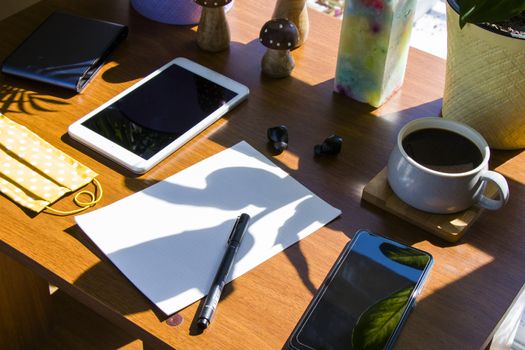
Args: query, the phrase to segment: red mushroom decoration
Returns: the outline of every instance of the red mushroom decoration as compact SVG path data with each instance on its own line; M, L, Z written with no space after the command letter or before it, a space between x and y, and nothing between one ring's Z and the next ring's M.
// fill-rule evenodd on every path
M230 33L229 28L225 14L224 6L230 3L233 0L194 0L198 5L202 6L202 11L197 33L197 45L203 50L211 52L217 52L225 50L229 47L230 41Z
M262 60L262 71L267 75L276 78L282 78L289 76L295 65L293 58L290 52L297 44L299 40L299 33L297 28L293 22L287 19L273 19L269 21L261 28L259 40L264 46L268 48Z

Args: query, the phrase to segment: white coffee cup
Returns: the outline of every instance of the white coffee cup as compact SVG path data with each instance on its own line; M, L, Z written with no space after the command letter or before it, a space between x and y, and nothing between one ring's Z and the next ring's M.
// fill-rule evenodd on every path
M507 202L509 195L509 190L507 182L501 174L487 169L490 156L490 149L483 137L475 130L464 124L455 121L439 118L419 118L408 123L398 132L397 140L388 162L388 182L395 194L402 200L414 208L433 213L444 214L462 211L474 205L493 210L499 209ZM474 144L481 153L479 165L475 162L471 169L459 172L452 172L433 169L427 165L422 164L409 155L403 145L403 141L409 134L425 129L434 129L451 131L464 137ZM489 181L495 184L499 194L497 199L491 199L484 195L485 188ZM443 153L443 148L434 150L436 156L441 158L451 156Z

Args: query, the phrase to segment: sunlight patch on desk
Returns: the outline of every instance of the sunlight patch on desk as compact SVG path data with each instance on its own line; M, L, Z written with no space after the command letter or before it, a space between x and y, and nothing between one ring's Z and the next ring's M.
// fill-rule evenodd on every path
M293 171L298 171L300 167L300 157L296 154L290 151L285 151L282 155L276 156L274 160L278 161L285 166L288 170Z
M451 256L446 260L441 257L436 260L430 273L429 280L432 283L427 283L418 299L423 301L426 297L430 297L435 293L465 278L474 273L478 270L494 262L495 258L484 251L470 244L461 244L447 248L444 248L446 256ZM424 242L416 247L418 248L427 251L437 257L438 255L432 253L436 248L429 242ZM477 256L475 261L467 259L461 259L460 256ZM454 275L454 279L449 277ZM456 262L457 264L451 263Z
M509 160L495 169L496 171L509 178L520 183L520 184L525 185L525 151L522 151L521 153L514 157Z
M329 85L333 90L335 71L320 71L318 65L307 65L307 63L302 64L300 56L295 59L296 64L296 68L291 72L291 77L309 86L313 87L323 85ZM325 63L319 62L320 65ZM333 93L336 94L335 90Z
M110 58L105 61L103 66L102 67L99 72L95 73L98 75L96 76L99 76L105 73L104 72L114 69L118 69L120 64L119 62ZM142 78L139 78L134 81L138 81Z
M432 97L425 101L418 100L407 97L409 96L404 97L402 91L398 91L394 96L383 105L371 112L372 115L383 118L390 123L397 124L406 119L406 112L412 112L419 117L438 117L440 113L435 111L440 109L441 104L440 100L441 96Z

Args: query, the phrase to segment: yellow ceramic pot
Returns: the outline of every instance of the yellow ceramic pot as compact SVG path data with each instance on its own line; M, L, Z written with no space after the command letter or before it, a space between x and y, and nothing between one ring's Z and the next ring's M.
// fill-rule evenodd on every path
M459 26L458 13L447 3L447 19L448 43L446 79L442 111L443 117L466 123L482 134L491 148L502 149L512 149L525 148L525 40L498 34L469 23L461 30Z

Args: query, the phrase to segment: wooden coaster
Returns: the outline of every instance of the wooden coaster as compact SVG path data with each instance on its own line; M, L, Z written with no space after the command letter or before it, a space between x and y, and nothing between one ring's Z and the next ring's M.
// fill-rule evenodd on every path
M387 182L387 170L385 167L381 172L372 179L365 187L362 194L362 199L379 207L431 233L436 235L449 242L455 242L461 238L482 212L483 208L474 206L464 211L453 214L434 214L422 211L414 208L405 203L394 194ZM488 186L485 195L493 197L497 192L495 186Z

